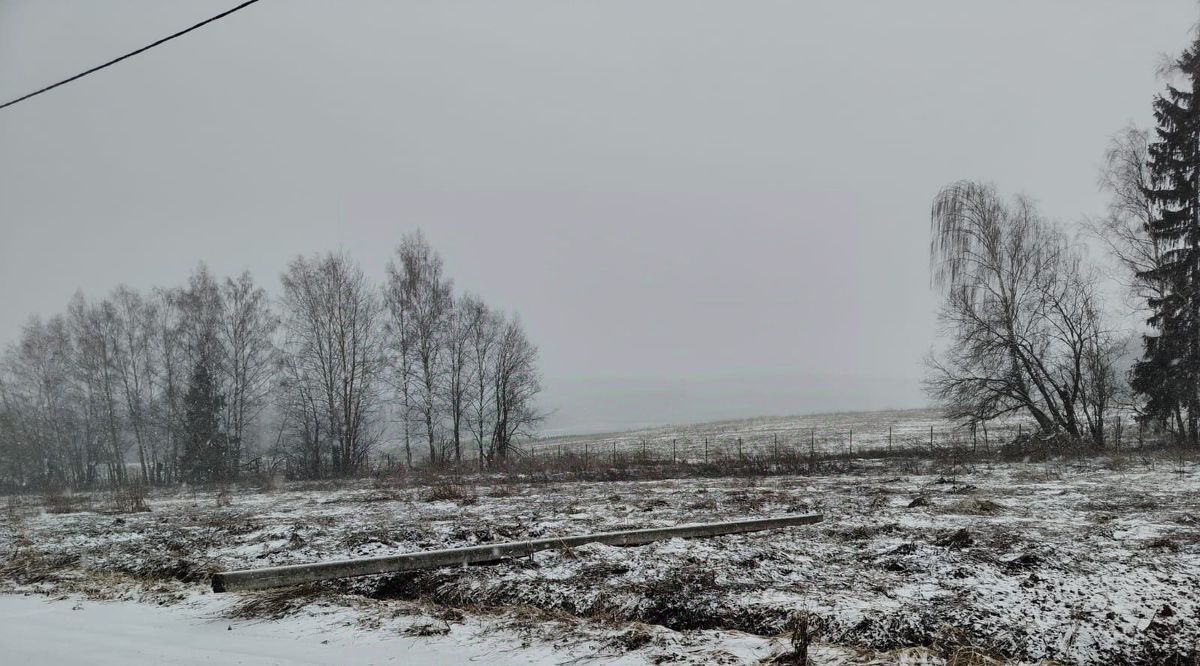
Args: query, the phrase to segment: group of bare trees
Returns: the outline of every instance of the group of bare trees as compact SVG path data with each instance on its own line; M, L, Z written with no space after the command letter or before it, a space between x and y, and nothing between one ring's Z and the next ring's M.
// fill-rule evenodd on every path
M287 471L298 477L348 476L363 472L373 448L393 444L410 467L419 462L462 462L465 453L485 464L503 461L540 420L533 403L540 386L535 350L517 320L489 308L475 296L455 296L438 256L419 233L405 238L388 270L385 286L374 285L348 255L332 253L294 259L283 274L280 296L274 301L247 273L218 281L202 264L184 286L139 292L122 285L96 301L77 293L64 314L30 319L0 362L0 485L12 488L58 486L84 488L138 482L148 484L233 481L248 471ZM424 443L428 453L413 460L414 446Z
M138 292L122 285L95 302L77 293L64 314L30 320L4 356L0 380L0 481L8 485L48 484L82 487L138 481L145 483L169 483L181 480L207 480L237 476L243 442L254 440L248 429L267 403L274 352L274 318L267 306L266 294L246 275L218 283L202 265L184 287ZM224 425L213 430L231 434L219 442L211 438L199 442L188 440L189 408L196 409L193 380L198 372L211 378L222 401L211 415Z
M388 266L384 298L388 315L387 332L390 381L398 396L398 416L406 461L411 467L414 442L424 439L429 460L460 463L471 444L478 460L489 465L507 460L518 437L530 435L541 419L533 401L541 386L536 364L536 349L526 336L519 320L490 309L480 298L470 295L454 297L452 281L444 275L442 261L419 232L406 236Z

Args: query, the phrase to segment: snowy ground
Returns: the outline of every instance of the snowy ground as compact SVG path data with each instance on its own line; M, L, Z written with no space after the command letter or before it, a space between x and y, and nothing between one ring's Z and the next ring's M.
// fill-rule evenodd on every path
M226 619L204 604L173 606L167 609L131 602L73 599L53 600L38 596L0 595L0 643L4 644L5 663L26 665L89 664L96 666L139 664L243 664L247 666L329 664L458 664L472 662L492 664L524 664L544 662L553 656L549 649L516 650L487 636L474 636L460 630L455 636L413 637L346 626L322 617L289 618L286 622Z
M226 626L205 618L249 618L265 624L233 623L233 636L248 627L304 642L315 634L371 647L346 659L367 662L400 649L432 649L424 663L458 663L465 653L435 651L448 646L520 662L753 663L788 651L788 619L807 610L819 639L811 653L816 663L943 663L944 657L974 653L1027 661L1051 659L1066 663L1195 663L1200 624L1200 469L1192 462L1130 455L1122 458L946 467L946 462L860 460L825 476L606 482L516 483L434 487L365 482L343 486L293 484L273 491L235 490L225 506L212 491L150 497L150 513L110 515L103 497L92 498L90 510L59 514L44 513L38 497L10 503L0 528L0 589L84 598L84 609L108 608L90 600L111 599L163 605L162 622ZM595 545L495 565L366 578L279 592L238 595L207 594L205 577L214 570L327 560L526 538L811 511L824 512L825 523L779 531L623 548ZM13 624L0 621L2 642L27 639ZM111 617L141 613L144 605L121 604ZM67 614L60 606L48 611L47 620Z
M842 454L849 451L886 450L890 447L928 448L932 428L935 448L955 446L985 447L985 433L979 429L974 435L968 430L947 420L935 408L864 412L846 412L779 417L766 417L648 428L616 433L558 436L538 440L532 447L537 455L580 454L586 446L593 455L601 456L613 453L641 455L644 445L649 454L661 459L670 456L673 444L677 457L695 462L703 459L707 439L709 458L772 453L778 449ZM991 443L1010 441L1023 429L1028 433L1032 424L1026 418L1010 417L989 422L987 440Z

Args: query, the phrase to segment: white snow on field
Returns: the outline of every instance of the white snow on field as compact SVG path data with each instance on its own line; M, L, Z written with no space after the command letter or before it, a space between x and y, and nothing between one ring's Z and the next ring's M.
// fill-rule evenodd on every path
M217 506L214 492L173 492L150 496L151 513L112 515L99 495L73 513L44 514L37 497L27 497L0 519L0 590L164 604L160 614L270 618L284 635L335 632L334 645L352 634L364 643L392 638L437 648L456 645L516 659L748 664L787 647L787 622L797 610L813 613L821 640L816 664L897 662L900 648L974 646L990 654L1079 664L1152 663L1191 659L1200 636L1200 467L1139 454L1113 459L960 465L944 461L883 460L839 462L837 475L587 482L561 477L499 483L497 478L462 478L458 498L399 481L288 485L274 490L236 489L230 506ZM206 595L207 574L216 570L321 561L532 538L807 512L823 512L825 523L776 531L621 548L595 544L497 564L340 581L293 594ZM935 663L927 653L905 653L904 659Z
M5 663L28 665L90 664L94 666L141 664L197 665L202 664L243 664L247 666L329 664L461 664L471 662L491 664L521 664L554 662L552 649L531 647L518 650L461 630L445 636L415 638L364 631L319 617L295 617L279 622L226 620L213 612L212 605L159 607L131 602L95 602L77 599L51 600L38 596L0 595L0 643L3 647Z
M528 445L535 456L582 455L586 448L592 460L601 460L615 452L638 459L643 453L657 460L670 459L673 447L676 459L693 462L783 452L850 453L870 450L885 451L890 448L929 448L932 428L935 448L961 446L982 448L1011 440L1022 430L1029 433L1033 424L1028 419L1012 416L994 420L973 435L970 431L944 418L938 409L916 409L763 417L702 423L653 427L621 432L578 435L559 435L536 440Z

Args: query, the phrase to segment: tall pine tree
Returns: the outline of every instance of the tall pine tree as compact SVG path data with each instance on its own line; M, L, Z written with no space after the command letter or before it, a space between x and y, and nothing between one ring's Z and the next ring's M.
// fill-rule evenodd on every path
M1166 93L1154 100L1157 139L1149 147L1149 166L1153 183L1144 192L1154 208L1154 215L1146 231L1164 250L1159 266L1138 275L1162 286L1163 297L1151 298L1148 303L1152 314L1148 321L1155 334L1145 336L1145 356L1134 368L1133 387L1146 398L1146 416L1152 421L1164 424L1194 444L1200 438L1200 243L1200 37L1173 63L1185 84L1180 89L1168 84Z

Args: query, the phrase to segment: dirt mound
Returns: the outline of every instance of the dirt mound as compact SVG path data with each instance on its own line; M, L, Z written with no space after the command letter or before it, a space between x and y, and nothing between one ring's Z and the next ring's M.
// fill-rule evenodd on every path
M1003 504L986 499L981 499L970 497L957 502L947 509L952 513L972 515L993 515L1002 513L1007 509Z

